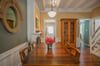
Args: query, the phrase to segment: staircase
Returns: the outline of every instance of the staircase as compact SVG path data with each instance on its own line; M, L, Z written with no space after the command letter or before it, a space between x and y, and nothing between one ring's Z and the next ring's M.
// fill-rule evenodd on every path
M91 35L90 42L90 53L95 55L99 57L100 57L100 27L98 27L98 28L93 35L92 37Z

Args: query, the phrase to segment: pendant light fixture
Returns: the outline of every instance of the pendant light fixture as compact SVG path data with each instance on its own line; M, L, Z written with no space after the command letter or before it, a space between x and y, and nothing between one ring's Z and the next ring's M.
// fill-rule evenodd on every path
M56 12L52 10L54 9L53 8L56 2L52 0L51 1L51 11L48 12L49 17L53 18L54 17L56 16Z

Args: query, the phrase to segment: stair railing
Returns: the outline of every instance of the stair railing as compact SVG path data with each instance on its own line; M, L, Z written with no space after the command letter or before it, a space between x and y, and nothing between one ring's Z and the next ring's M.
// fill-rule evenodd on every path
M91 43L90 48L90 52L94 51L93 50L93 49L97 43L100 39L99 36L100 38L100 25L95 32L90 38L90 45Z

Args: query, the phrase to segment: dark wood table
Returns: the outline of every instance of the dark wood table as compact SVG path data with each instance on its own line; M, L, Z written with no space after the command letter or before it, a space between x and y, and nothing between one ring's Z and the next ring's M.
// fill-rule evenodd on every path
M50 49L48 50L46 45L44 44L40 44L33 49L29 54L27 62L24 64L22 65L25 66L100 66L100 58L90 54L89 50L91 49L87 47L82 48L80 52L81 53L80 56L80 60L79 58L80 63L76 63L74 59L73 61L73 57L70 56L68 52L65 51L65 48L64 50L60 43L56 44L54 44L52 48L53 49Z
M29 54L27 62L24 64L23 63L24 66L29 65L35 65L39 64L40 65L45 65L43 64L48 65L54 64L52 65L58 64L56 65L60 64L58 65L63 64L72 64L76 62L73 62L73 60L69 54L65 51L61 45L62 44L54 44L50 50L49 48L48 50L47 45L43 44L39 44L41 45L36 46Z

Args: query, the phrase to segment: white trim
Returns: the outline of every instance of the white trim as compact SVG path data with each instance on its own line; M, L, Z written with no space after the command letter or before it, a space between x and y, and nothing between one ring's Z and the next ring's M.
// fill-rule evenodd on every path
M19 55L19 51L23 48L29 45L28 44L26 41L25 43L23 43L18 46L16 46L16 47L9 50L1 54L0 55L0 65L3 66L21 66L21 60ZM15 59L17 60L14 60Z
M5 52L1 54L0 55L0 60L1 60L10 55L14 53L15 52L19 51L21 48L27 46L25 45L29 43L26 42L16 47Z
M35 30L34 31L35 28L34 24L35 26L35 15L34 10L35 4L34 0L27 0L27 33L28 41L31 41L32 34L33 34Z

